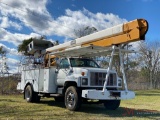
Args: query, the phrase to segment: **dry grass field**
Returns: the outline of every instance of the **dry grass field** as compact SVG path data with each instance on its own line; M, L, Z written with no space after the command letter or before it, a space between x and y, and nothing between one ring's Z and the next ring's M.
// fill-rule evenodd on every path
M75 112L67 110L64 105L64 103L59 102L55 102L53 98L42 98L40 102L41 103L27 103L22 97L22 95L6 95L0 96L0 119L9 120L50 120L54 119L58 120L62 119L71 120L110 120L110 119L117 120L138 120L136 119L144 120L151 119L156 120L160 119L160 90L147 90L145 91L136 91L136 98L132 100L123 100L121 103L120 107L116 110L112 111L111 110L107 110L102 106L104 105L90 104L86 104L82 105L80 111Z

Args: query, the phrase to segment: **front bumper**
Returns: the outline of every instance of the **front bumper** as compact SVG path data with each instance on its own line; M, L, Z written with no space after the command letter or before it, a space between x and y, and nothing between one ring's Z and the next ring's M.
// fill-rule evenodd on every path
M85 98L91 99L102 100L116 100L114 99L119 100L124 100L131 99L135 98L135 93L132 91L116 90L105 90L103 93L102 90L98 90L92 89L94 90L82 90L82 97Z

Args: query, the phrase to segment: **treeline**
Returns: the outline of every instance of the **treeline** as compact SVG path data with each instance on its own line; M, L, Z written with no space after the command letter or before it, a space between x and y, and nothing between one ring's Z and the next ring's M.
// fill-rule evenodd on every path
M138 43L137 49L137 53L134 55L128 58L129 59L128 62L124 63L126 64L125 66L128 80L127 84L128 83L129 88L136 90L145 89L160 89L160 42L158 41L153 41L151 42L142 42ZM126 55L125 56L126 58Z
M16 77L14 76L7 76L5 77L0 77L0 94L4 94L2 95L7 94L18 94L21 92L17 91L16 87L17 88L18 81Z
M142 70L138 71L140 70L131 70L127 72L127 78L128 88L134 90L140 90L155 89L160 89L160 81L159 83L160 79L160 71L159 73L159 74L155 75L155 77L157 77L152 80L156 81L153 85L152 83L152 87L151 85L149 77L149 74L145 72L147 71L143 69Z
M123 45L123 48L126 49L131 50L133 49L137 52L133 53L125 53L123 54L123 58L126 76L127 76L127 81L129 88L134 89L160 89L160 41L151 41L149 42L137 42L136 44L130 45ZM114 68L117 72L119 76L122 76L120 68L119 55L115 55L113 61L113 70ZM107 68L109 59L109 57L102 57L101 60L101 67Z

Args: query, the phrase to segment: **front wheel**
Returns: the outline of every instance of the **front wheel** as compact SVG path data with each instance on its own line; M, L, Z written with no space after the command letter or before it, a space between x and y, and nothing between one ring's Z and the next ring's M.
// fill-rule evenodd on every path
M65 104L66 108L72 111L75 111L80 109L81 103L81 93L76 87L72 86L68 87L65 93Z
M117 109L120 105L120 100L106 100L102 103L104 103L105 108L109 110L113 110Z

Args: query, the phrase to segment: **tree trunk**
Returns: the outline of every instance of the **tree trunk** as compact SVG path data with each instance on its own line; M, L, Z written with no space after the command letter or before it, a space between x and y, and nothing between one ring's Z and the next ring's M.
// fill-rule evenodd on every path
M150 84L149 89L152 89L153 88L152 75L152 71L150 71L150 73L149 78L150 76L149 80Z

